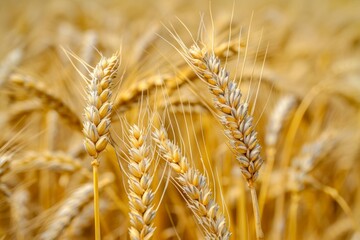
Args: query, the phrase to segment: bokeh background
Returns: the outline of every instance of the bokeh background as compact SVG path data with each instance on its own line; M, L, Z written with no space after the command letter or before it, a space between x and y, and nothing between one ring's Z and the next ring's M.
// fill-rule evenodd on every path
M0 8L0 239L52 239L45 234L53 223L61 230L55 239L93 239L92 193L84 191L92 183L90 159L83 148L81 126L83 118L85 83L80 73L89 76L85 63L94 66L100 58L121 50L121 68L113 92L114 112L112 129L113 147L109 146L101 158L100 179L105 183L100 195L102 239L127 239L129 226L127 188L127 133L129 124L151 125L150 114L163 116L163 123L172 130L170 136L178 143L194 165L208 176L208 180L229 224L233 239L255 239L254 224L250 194L218 120L206 85L194 75L182 56L180 47L172 35L176 33L188 48L196 41L215 50L226 64L231 76L240 83L244 99L248 99L254 111L254 122L262 147L262 155L265 161L257 185L265 239L360 239L360 162L360 0L301 1L164 1L160 0L122 1L1 0ZM153 186L157 189L155 200L157 206L155 239L202 239L201 227L197 224L176 186L167 180L171 174L154 150L157 166L154 170ZM20 75L32 83L20 85L13 78Z

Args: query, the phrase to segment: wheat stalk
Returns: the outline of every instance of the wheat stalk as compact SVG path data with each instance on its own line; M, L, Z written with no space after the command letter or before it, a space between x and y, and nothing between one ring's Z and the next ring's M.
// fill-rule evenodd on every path
M153 134L153 138L156 142L162 156L170 165L174 171L178 174L177 180L188 199L188 205L195 215L199 223L205 230L206 239L219 239L217 240L229 239L231 234L229 230L224 216L219 209L219 206L213 198L212 193L208 184L207 178L196 169L191 167L186 157L181 152L179 147L169 140L166 132L164 128L159 129L161 130L156 129Z
M263 238L263 232L262 232L256 193L254 183L258 177L259 171L263 163L260 153L261 148L257 138L257 133L254 129L253 124L253 119L248 110L248 102L241 102L241 92L237 84L233 81L229 79L229 74L225 68L221 66L220 60L214 53L209 53L204 49L200 49L196 44L188 50L188 55L190 63L194 66L194 70L199 76L202 79L208 83L211 93L215 96L214 101L215 106L221 111L220 121L226 128L225 132L229 139L232 147L235 151L236 155L242 174L248 183L253 201L253 208L254 210L257 238Z
M113 79L115 78L119 67L119 54L115 53L111 58L102 57L101 59L94 69L91 75L91 78L88 82L87 91L87 105L85 109L85 118L83 132L85 136L84 144L87 152L93 159L92 163L93 169L94 199L95 238L96 240L100 240L100 223L99 210L98 187L98 169L99 163L98 156L106 147L109 141L109 130L111 121L112 103L110 99L112 92Z
M130 147L129 152L130 156L129 161L129 191L130 221L130 227L129 229L130 239L151 239L155 229L153 225L153 220L155 216L155 210L153 202L154 197L154 193L151 187L151 185L153 178L150 171L152 161L151 159L149 146L146 142L146 137L143 132L138 126L134 125L129 130Z

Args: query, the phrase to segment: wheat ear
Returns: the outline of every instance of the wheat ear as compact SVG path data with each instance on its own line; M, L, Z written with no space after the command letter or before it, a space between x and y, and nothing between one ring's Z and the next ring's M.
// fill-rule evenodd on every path
M24 171L44 169L60 172L71 172L78 171L82 169L81 160L74 158L69 155L65 153L60 151L54 152L49 151L41 152L30 151L24 153L21 158L16 158L11 162L10 167L13 172L22 172Z
M196 169L191 167L186 157L181 152L179 147L169 140L166 132L164 128L159 129L161 130L154 130L153 137L158 147L163 158L169 163L172 168L178 175L176 179L188 199L188 205L195 215L199 223L205 230L206 239L215 239L220 240L229 239L231 234L229 230L224 216L220 210L218 205L212 196L212 193L208 184L207 178Z
M66 228L70 225L72 221L82 210L86 205L90 203L93 196L93 188L92 184L88 183L89 184L85 184L73 192L63 203L59 209L58 209L50 223L44 232L40 235L39 240L49 240L58 239ZM100 189L104 188L107 185L113 182L114 176L111 174L107 175L100 181L99 186Z
M119 66L119 54L115 53L111 58L102 57L100 61L96 66L91 74L91 78L88 82L87 91L87 105L85 109L85 118L83 132L85 136L84 144L87 152L93 159L92 163L93 171L94 199L95 238L96 240L100 240L101 237L100 232L99 199L98 192L98 169L99 163L98 156L106 147L109 141L109 129L111 121L112 103L110 99L112 93L111 88Z
M220 121L226 128L225 132L230 140L230 143L236 154L236 158L239 162L241 171L250 188L253 202L253 206L257 238L263 238L261 223L256 192L254 184L258 177L259 171L263 163L260 153L261 148L257 138L257 133L254 129L253 124L253 117L249 114L247 102L241 102L241 92L237 84L233 81L229 79L229 74L225 68L221 66L220 59L214 54L201 49L195 45L188 50L189 60L198 76L207 82L211 93L215 96L214 101L215 106L221 111Z
M153 178L150 172L151 162L150 149L146 142L146 138L142 130L140 130L138 126L135 125L130 128L129 140L130 138L130 147L129 152L130 156L129 161L129 190L130 222L129 234L131 239L135 240L138 239L151 239L155 229L153 222L155 215L155 210L153 202L154 194L151 188L151 185Z
M86 231L94 222L94 212L93 205L89 204L87 204L82 210L73 220L70 225L66 235L67 236L63 238L68 240L73 239L79 238L86 233ZM100 211L104 213L104 212L108 211L109 204L106 200L100 199ZM109 188L108 186L104 191Z
M263 179L259 198L260 216L263 212L263 208L265 203L270 182L271 175L275 161L276 150L276 145L278 141L281 131L284 125L286 120L289 116L290 112L296 107L297 100L295 96L290 94L284 96L279 99L274 108L270 116L266 129L265 141L266 145L266 152L267 164L263 175Z
M288 220L289 232L288 239L296 239L298 226L297 225L297 221L298 209L300 198L300 192L304 189L304 185L307 183L317 186L322 185L321 183L317 184L318 183L316 179L310 176L310 172L314 170L319 160L325 156L336 146L337 140L334 133L330 131L325 131L317 137L314 141L304 144L299 154L293 158L291 166L289 170L289 187L291 192L290 199L289 215ZM353 216L351 212L350 208L344 199L339 195L333 199L335 199L343 209L348 216L353 219ZM354 226L356 229L356 221L354 221Z
M10 77L12 83L16 84L27 90L29 95L35 96L40 99L43 104L43 106L53 110L57 112L62 118L64 120L69 123L69 125L79 130L81 129L81 122L78 116L66 103L49 91L44 83L35 81L34 79L29 76L24 75L20 74L12 74Z

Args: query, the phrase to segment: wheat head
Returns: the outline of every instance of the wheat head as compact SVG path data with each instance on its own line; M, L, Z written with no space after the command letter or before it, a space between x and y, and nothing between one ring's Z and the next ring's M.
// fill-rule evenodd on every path
M90 203L93 198L93 187L91 183L87 183L77 189L64 201L60 207L56 212L49 224L39 237L39 239L43 240L47 240L58 239L62 234L66 228L70 225L73 220L82 210L86 205ZM100 190L114 181L114 177L111 173L111 175L106 175L99 183Z
M85 118L83 132L85 136L84 144L88 154L96 159L99 153L105 149L109 141L109 130L111 121L112 103L110 99L112 92L111 88L113 83L113 80L116 76L119 65L119 54L115 53L111 58L102 57L100 61L96 66L92 72L90 81L88 82L87 103L85 110Z
M253 124L253 117L249 114L247 102L241 102L241 92L237 84L229 79L229 74L225 68L221 66L220 59L214 54L209 53L195 45L189 49L190 62L195 66L194 68L197 74L208 83L211 93L215 96L214 101L215 106L222 112L220 120L226 129L225 133L229 137L232 148L236 151L236 158L240 165L242 173L251 187L258 177L259 171L263 163L263 160L260 155L261 146L258 142L257 133L254 129Z
M168 139L167 133L164 128L154 130L153 137L157 145L163 158L167 161L178 176L176 179L188 199L188 205L195 215L197 220L204 230L207 239L219 239L217 240L229 239L231 234L228 228L225 218L218 205L213 197L206 177L195 168L191 167L186 157L181 152L179 147Z
M152 160L151 161L150 148L146 142L146 138L142 130L138 126L134 125L130 128L129 140L130 138L130 147L129 152L130 156L129 161L129 195L130 215L130 225L129 231L130 239L151 239L155 229L153 222L155 215L155 208L153 203L154 197L154 193L151 187L153 177L150 171Z
M41 100L43 106L56 111L62 118L64 120L72 127L78 130L82 129L81 128L81 124L80 120L77 115L66 103L49 91L46 85L41 82L35 81L32 77L21 74L16 73L10 76L11 82L27 90L28 94L36 97Z

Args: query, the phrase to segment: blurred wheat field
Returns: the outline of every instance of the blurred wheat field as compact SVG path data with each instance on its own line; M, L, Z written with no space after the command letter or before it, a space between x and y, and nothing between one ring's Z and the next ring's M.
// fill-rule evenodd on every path
M262 239L257 222L261 220L263 239L360 239L360 20L360 2L355 0L303 1L159 1L79 1L3 0L0 4L0 112L0 239ZM99 214L94 213L94 201L98 204ZM99 182L94 194L94 175Z

